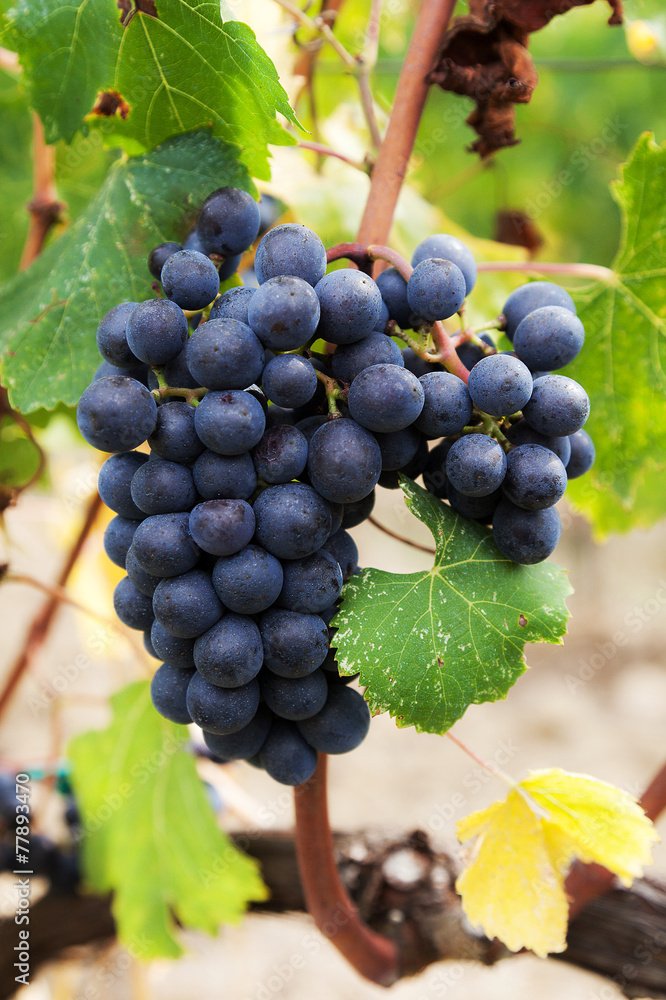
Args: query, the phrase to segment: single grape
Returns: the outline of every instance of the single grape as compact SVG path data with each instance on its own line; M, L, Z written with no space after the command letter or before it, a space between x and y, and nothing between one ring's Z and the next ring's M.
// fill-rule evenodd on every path
M152 575L166 578L178 576L191 570L196 565L201 551L191 538L189 531L189 515L185 513L175 513L151 516L142 521L135 532L132 544L137 559L144 570Z
M157 670L153 676L150 690L152 703L158 713L172 722L179 724L187 725L193 722L187 707L187 690L195 671L177 668L164 663Z
M273 779L282 784L293 786L301 785L311 777L317 765L317 754L304 740L294 723L274 718L268 736L263 745L260 755L261 765Z
M162 659L159 655L155 650L152 644L151 633L152 627L151 625L151 629L145 630L143 634L143 639L144 647L147 653L152 657L156 659ZM153 620L153 626L155 623Z
M130 519L117 514L107 525L104 535L104 546L107 556L113 563L121 568L125 568L126 555L140 521L136 519Z
M210 311L209 320L224 319L234 319L248 326L248 309L250 300L255 293L255 289L242 286L238 286L229 289L216 299Z
M264 661L267 668L282 677L302 677L314 671L325 659L329 644L327 625L320 616L279 609L270 609L261 616L259 623L264 649Z
M528 424L535 430L547 436L567 436L573 434L583 426L589 416L590 404L587 394L581 385L572 379L562 375L550 374L535 380L532 397L529 402L523 409L523 415Z
M195 569L179 576L161 580L152 599L155 617L166 631L182 638L194 638L209 630L222 616L224 609L215 592L209 574L202 570Z
M474 366L488 354L483 349L470 341L466 341L456 348L456 353L460 360L467 369L471 371ZM494 342L490 336L482 333L479 339L490 347L495 348Z
M198 436L207 448L221 455L238 455L248 451L258 443L262 436L265 428L265 418L262 406L251 394L236 389L225 392L209 392L202 400L195 410L195 428Z
M345 530L355 527L370 517L375 503L376 498L374 490L366 496L357 501L349 502L344 504L344 510L341 525Z
M195 462L192 471L195 487L203 500L232 499L248 500L257 487L257 476L251 456L248 452L238 455L224 457L206 449Z
M128 320L138 303L134 302L124 302L114 307L105 314L100 323L96 335L97 347L104 360L114 367L132 369L140 368L143 363L133 353L127 344L126 329Z
M309 745L320 752L330 754L339 754L348 752L359 746L366 736L370 725L370 712L367 704L360 693L341 684L329 687L327 700L322 710L310 718L298 723L299 730Z
M528 403L532 394L533 380L529 370L523 362L507 354L497 354L488 356L478 362L471 371L467 387L473 403L482 412L495 416L510 415L519 411Z
M248 323L263 345L271 350L288 351L304 346L314 336L320 317L320 306L318 297L310 284L301 278L291 275L280 275L266 281L255 292L248 306Z
M219 597L228 610L242 615L254 615L269 608L277 600L283 585L283 567L279 560L258 545L251 544L231 556L218 558L212 573L212 582Z
M123 517L135 520L142 520L146 513L136 505L131 493L131 485L133 477L140 468L148 462L148 456L142 453L132 451L113 455L106 460L101 467L98 476L98 491L104 504L116 513Z
M378 480L381 470L381 451L376 439L366 430L347 417L323 423L315 432L310 442L307 471L312 485L317 492L330 501L338 503L350 503L361 499L372 491Z
M113 596L113 605L117 616L123 624L130 628L143 631L151 627L154 616L151 598L140 592L128 577L124 577L116 586Z
M564 465L552 451L537 444L524 444L512 449L507 456L507 471L502 486L503 492L514 504L528 510L539 510L553 506L565 493L567 482L567 475Z
M264 352L261 343L249 327L237 320L229 319L218 319L201 324L192 335L187 345L187 365L194 379L211 390L244 389L259 379L264 368Z
M328 686L325 675L320 668L304 677L294 678L281 677L269 671L265 671L260 680L262 698L270 710L279 718L291 721L302 721L318 713L325 705L328 693Z
M166 262L173 254L182 250L183 248L182 244L172 241L168 241L158 245L151 250L148 259L148 267L151 274L157 281L160 281L162 268Z
M421 436L415 453L412 459L399 469L400 474L415 480L425 471L429 453L426 439Z
M171 462L176 462L188 465L195 461L205 449L197 437L194 424L194 408L189 404L179 401L170 401L158 405L155 428L148 441L152 451L162 459Z
M416 428L431 438L438 438L458 433L470 422L473 408L469 392L464 382L455 375L448 372L430 372L419 379L424 392L424 407L415 422Z
M213 628L198 637L194 645L194 658L197 669L206 680L221 687L234 688L247 684L258 674L263 663L263 646L259 629L251 618L235 614L226 614Z
M426 374L436 371L444 371L443 364L437 362L432 363L422 358L418 355L410 348L403 348L401 351L404 367L418 378Z
M260 286L270 279L279 275L293 275L301 278L314 287L323 278L327 265L325 249L321 240L313 231L301 225L288 223L276 227L268 231L261 240L257 248L254 264L257 280Z
M372 278L360 271L346 268L326 274L314 288L319 300L321 312L317 334L323 340L340 345L353 343L362 340L375 330L380 319L382 308L382 298L379 289Z
M453 511L464 517L481 521L488 522L492 517L497 506L503 496L501 488L487 495L479 497L468 496L461 493L447 480L445 488L445 496Z
M558 306L566 309L575 315L576 307L569 293L559 286L553 283L545 281L535 281L526 284L512 292L504 305L503 312L505 323L505 331L508 339L512 341L518 326L529 313L539 308L547 306Z
M194 225L189 231L184 239L182 248L207 255L207 251L196 231Z
M330 554L338 564L341 570L343 581L346 582L355 572L358 567L358 549L353 539L344 528L340 528L328 538L320 551Z
M220 283L225 282L229 278L237 271L242 259L242 254L239 254L228 257L218 265L218 271Z
M329 538L340 529L345 508L343 503L336 503L331 501L327 501L331 516L331 528L329 532Z
M377 324L377 328L376 332L384 332L390 318L388 307L387 307L385 302L382 299L382 305L379 320Z
M231 187L223 187L210 194L206 199L200 209L195 226L196 232L206 253L214 253L228 257L244 252L254 241L258 233L260 217L258 205L247 192Z
M309 443L318 429L326 424L328 420L327 414L315 414L298 420L295 426L299 429Z
M447 490L448 478L446 472L446 459L451 448L452 442L442 441L429 452L423 476L423 481L427 490L435 496L441 499L447 498Z
M446 475L453 486L466 496L479 497L487 496L499 488L505 476L507 465L506 455L497 441L480 433L464 435L452 445L446 458Z
M194 639L175 636L166 630L156 619L151 626L151 643L158 657L172 666L187 670L194 669Z
M262 375L262 388L268 399L275 404L281 407L293 408L302 406L311 401L317 388L317 379L314 367L305 359L297 355L289 354L283 354L268 361Z
M284 577L283 587L277 601L278 605L289 610L309 614L316 614L331 605L339 596L342 588L343 580L341 568L335 558L322 548L312 555L301 560L286 561L283 567Z
M548 437L541 434L531 428L525 419L521 419L511 426L506 435L508 439L513 445L534 444L540 445L555 453L565 467L568 466L571 453L570 437L564 436L557 437L553 436Z
M493 518L493 537L498 549L507 559L520 564L530 565L543 561L554 551L561 534L561 522L557 511L553 506L542 510L530 511L517 506L505 498L499 503Z
M220 280L216 267L207 255L184 249L172 254L164 265L161 274L161 282L167 298L174 302L183 310L195 310L202 309L214 300L219 290Z
M285 425L267 429L253 452L254 466L259 477L266 482L272 484L286 483L296 478L303 472L308 460L308 442L300 430L293 426Z
M167 299L152 299L141 303L135 307L127 322L127 341L130 348L137 358L149 365L163 365L175 358L184 347L188 336L188 327L187 320L179 306Z
M166 461L159 458L153 458L137 469L131 483L131 496L137 507L146 515L155 515L187 511L198 501L191 470L180 463Z
M413 425L401 430L385 434L374 434L380 448L382 465L382 472L402 469L415 455L422 438Z
M351 383L361 371L369 367L379 364L389 364L400 367L404 367L403 355L394 340L384 334L374 331L361 340L351 344L340 345L335 352L331 361L331 368L333 376L338 380Z
M400 430L415 422L423 409L425 398L423 387L417 378L405 368L388 364L379 364L366 369L356 377L350 388L348 402L350 414L357 423L369 430L384 433Z
M166 364L163 369L164 379L169 387L184 389L195 389L200 387L200 383L197 382L191 374L187 365L187 344L184 349L173 359ZM153 372L149 372L149 387L152 389L158 388L158 382L156 377ZM151 384L153 379L155 380L155 384Z
M531 312L521 321L514 335L514 348L518 356L531 370L558 369L570 363L579 353L583 345L585 337L583 325L578 317L568 309L558 306L544 306Z
M308 485L297 483L287 483L271 487L263 491L254 504L254 512L256 520L256 542L273 555L281 559L299 559L311 555L321 547L328 537L332 523L330 510L325 500Z
M412 265L415 269L421 262L429 258L437 258L452 262L458 267L464 276L466 295L470 294L474 287L477 279L477 266L473 254L466 245L456 237L446 234L435 234L420 242L414 251L411 261Z
M572 434L568 439L571 448L570 459L566 467L567 475L569 479L574 479L586 473L593 466L596 455L594 443L588 433L581 429Z
M271 726L272 714L264 705L259 705L257 712L247 725L233 733L225 735L214 734L209 732L204 732L204 740L209 750L217 757L225 761L246 759L259 753L265 741Z
M256 713L259 706L260 693L259 684L255 678L242 687L226 688L211 684L197 670L190 681L187 693L187 706L193 722L206 732L218 735L228 735L239 731L250 724Z
M206 501L195 506L190 513L189 524L191 536L201 549L216 556L227 556L239 551L249 543L255 532L255 517L252 508L246 501L238 499L221 499Z
M430 322L449 318L459 311L464 301L466 292L465 279L461 270L452 262L438 258L427 258L414 268L407 284L407 297L412 312Z
M127 452L142 444L152 432L155 426L157 409L155 401L146 388L133 378L116 376L97 380L85 389L77 406L77 423L80 433L89 444L103 452Z
M152 599L155 590L161 578L147 574L138 561L131 546L127 552L125 567L128 577L137 589L144 595Z
M389 318L395 321L400 329L410 329L411 323L412 309L409 304L407 296L407 282L395 267L389 267L378 276L376 282L388 311Z
M295 410L285 408L275 405L270 405L266 414L266 427L289 425L295 425L298 419Z

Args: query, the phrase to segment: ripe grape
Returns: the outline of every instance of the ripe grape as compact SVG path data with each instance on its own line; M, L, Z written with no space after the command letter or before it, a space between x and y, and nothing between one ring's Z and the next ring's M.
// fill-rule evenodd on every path
M259 753L265 741L271 726L272 714L265 706L260 705L256 713L249 723L242 728L233 733L225 735L204 732L204 741L211 752L217 757L224 761L246 759Z
M247 545L253 537L255 528L255 516L252 508L246 501L239 499L220 499L205 501L194 506L190 513L189 522L190 533L196 544L204 551L217 556L227 556L239 551Z
M446 458L446 475L453 486L464 495L475 497L487 496L499 488L505 476L507 464L506 455L497 441L480 433L464 435L452 445Z
M197 670L208 681L221 687L234 688L247 684L259 673L263 663L263 648L259 628L250 617L234 614L226 614L213 628L198 637L194 644L194 659Z
M465 296L469 295L474 288L477 278L477 266L473 254L466 245L456 237L446 234L436 234L427 238L418 244L412 256L411 262L414 269L423 261L429 258L437 258L449 261L457 266L462 273L465 281Z
M535 381L531 400L523 407L523 415L530 427L546 436L568 436L582 428L589 415L590 404L588 396L580 384L568 377L555 374L548 374Z
M314 433L310 442L307 468L310 481L316 491L328 500L338 503L349 503L360 500L372 491L378 480L381 470L381 451L376 439L367 430L347 417L323 423ZM376 366L381 368L394 366Z
M559 369L570 363L579 353L583 345L585 336L583 325L578 317L568 309L560 306L544 306L532 311L521 321L514 335L514 349L519 358L532 370Z
M237 390L231 390L226 392L209 392L202 400L195 410L195 427L197 434L206 447L215 452L224 455L238 455L248 451L258 443L265 429L265 416L261 404L249 393Z
M277 558L256 544L251 544L231 556L219 558L215 564L212 575L213 585L222 602L230 611L246 615L254 615L269 608L277 599L283 586L283 566Z
M317 753L303 738L294 723L274 718L268 735L260 753L261 765L271 777L283 784L294 786L302 784L312 776L317 764Z
M301 560L286 561L283 567L283 586L276 603L287 610L315 614L322 611L335 602L340 594L343 582L342 570L333 555L324 548Z
M331 361L331 372L335 378L344 382L352 383L356 376L365 369L374 365L385 363L400 367L405 367L402 354L396 343L391 338L380 332L374 331L366 337L354 343L340 345L336 350Z
M288 351L301 347L313 337L320 319L320 303L317 295L309 283L301 278L291 275L281 275L268 280L256 290L248 305L248 323L263 345L271 350Z
M377 278L376 282L388 311L389 318L394 320L400 329L409 329L411 325L411 318L413 311L409 303L407 295L407 282L396 268L391 267L384 270Z
M151 274L157 281L160 281L162 268L168 259L175 253L182 250L183 246L179 243L171 241L167 241L158 245L151 250L148 259L148 267Z
M270 671L265 671L260 680L261 694L265 703L272 712L281 719L292 721L302 721L318 713L325 705L328 693L328 686L325 674L320 668L303 677L295 678L281 677Z
M367 704L358 692L343 685L329 687L327 700L322 710L310 718L298 723L299 730L309 745L320 752L330 754L337 754L349 752L360 744L368 733L370 722L370 713Z
M132 545L137 559L144 570L152 575L165 578L178 576L191 570L196 564L200 555L200 549L194 542L189 532L189 516L186 512L150 516L140 523L135 532Z
M257 280L260 286L268 280L279 275L293 275L301 278L313 287L322 279L326 271L326 251L319 237L311 230L301 225L289 223L274 227L264 235L257 248L254 263Z
M287 483L270 487L262 492L253 505L256 522L255 541L273 555L281 559L299 559L311 555L321 547L328 537L331 527L331 513L325 500L308 485L297 483Z
M415 422L423 408L425 397L424 390L418 379L405 368L390 364L379 364L367 368L356 377L350 388L348 400L350 414L357 423L369 430L385 433L400 430Z
M209 574L202 570L195 569L178 576L162 579L153 596L153 610L156 618L166 631L182 638L194 638L209 630L222 616L224 609L215 592Z
M188 686L196 671L182 669L163 663L154 674L151 683L150 692L153 705L160 715L175 723L189 725L192 721L187 705L187 696Z
M511 561L527 565L538 563L547 558L555 548L561 535L561 523L557 510L553 507L535 511L522 509L505 498L499 503L493 518L493 538L500 552Z
M378 287L372 278L360 271L346 268L331 272L322 278L314 288L319 300L321 313L317 334L323 340L342 345L361 341L376 329L382 312L382 297Z
M125 559L138 525L141 521L118 515L107 524L104 535L104 548L109 559L117 566L125 569Z
M269 360L264 369L262 377L262 388L268 399L275 404L281 407L293 408L305 405L313 398L317 387L317 378L313 366L305 359L297 355L283 354Z
M207 197L200 209L195 226L196 233L206 253L214 253L228 257L242 253L254 242L259 229L260 216L258 206L250 194L242 190L230 187L224 187L215 191Z
M482 412L495 416L511 415L523 409L532 396L533 380L528 368L522 361L507 354L497 354L488 356L478 362L471 370L467 387L473 403Z
M172 666L188 670L195 668L194 657L194 639L175 636L166 630L156 619L152 625L150 635L152 645L158 657Z
M189 370L196 381L212 390L244 389L259 379L264 368L264 350L259 340L248 326L235 319L217 319L199 325L188 342L186 357Z
M127 322L127 342L134 355L148 365L163 365L175 358L184 347L188 336L188 327L187 320L179 306L167 299L152 299L141 303L135 307Z
M554 505L565 493L567 482L567 474L564 466L558 457L551 451L537 444L525 444L512 449L507 456L507 470L502 486L503 493L516 505L529 510L540 510Z
M124 518L129 518L135 520L142 520L146 513L136 505L131 493L131 485L134 475L149 460L147 455L134 451L111 455L101 466L98 476L98 491L102 500L106 506Z
M358 567L358 549L354 540L342 526L328 538L320 551L329 553L339 565L345 582L354 574Z
M143 631L151 627L154 616L151 598L139 591L127 575L117 585L114 591L113 598L114 610L121 622L130 628Z
M559 286L553 283L545 281L535 281L524 285L512 292L504 305L503 312L505 323L505 331L508 339L512 341L518 326L529 313L539 308L547 306L558 306L566 309L575 314L576 310L573 300L569 294Z
M458 433L469 423L472 415L473 407L469 392L464 382L455 375L448 372L431 372L422 376L419 380L424 392L424 407L415 422L416 428L431 438L437 438Z
M137 507L146 515L154 515L188 511L197 500L197 496L191 471L187 466L157 458L153 458L137 469L131 481L131 496Z
M194 424L194 408L189 404L179 401L169 401L158 405L155 427L148 440L152 452L164 460L188 465L195 461L205 449L197 437Z
M192 470L194 484L201 497L205 500L230 499L248 500L257 487L257 474L251 456L248 452L239 455L229 456L220 455L210 450L205 450L194 463Z
M414 268L407 284L407 296L410 308L415 315L431 322L449 318L459 311L463 304L466 293L465 279L461 270L452 262L438 258L426 258Z
M521 419L511 426L507 433L508 440L514 445L537 444L549 449L556 454L564 466L568 466L571 453L571 439L566 436L547 436L540 434L528 425L527 420Z
M234 319L248 326L248 310L250 301L256 289L243 286L238 286L229 289L216 299L211 308L209 320L222 319Z
M137 302L124 302L114 307L105 314L100 323L96 335L96 341L99 352L108 363L117 368L135 369L142 366L143 362L134 355L127 342L126 329L129 317L137 306Z
M167 298L174 302L183 310L199 310L210 304L218 294L220 281L217 269L209 257L195 251L184 249L178 251L168 258L162 269L161 282Z
M84 390L77 407L77 424L80 432L86 441L99 450L109 452L127 452L142 444L152 432L155 426L157 409L155 401L147 389L133 378L117 376L98 379Z
M567 475L569 479L577 478L587 472L593 466L596 455L594 443L588 433L581 429L572 434L568 439L571 449L570 459L566 467Z
M260 691L258 681L254 679L244 686L233 688L225 688L210 683L196 670L190 681L187 693L187 707L193 722L206 732L218 735L228 735L239 731L251 723L259 707Z
M302 677L314 671L325 659L328 649L328 629L322 618L317 615L296 612L280 609L270 609L261 616L259 623L264 649L264 662L268 669L283 677Z
M253 460L257 475L267 483L274 484L286 483L296 478L303 472L308 460L308 441L296 426L284 425L267 429L253 452Z

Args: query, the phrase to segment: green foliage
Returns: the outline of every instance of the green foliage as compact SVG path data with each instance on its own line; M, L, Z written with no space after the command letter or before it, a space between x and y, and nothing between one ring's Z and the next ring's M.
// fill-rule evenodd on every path
M117 159L94 199L61 238L51 244L30 268L0 288L0 342L2 384L8 388L12 405L25 413L41 407L51 408L60 402L75 404L100 362L95 343L95 329L106 311L123 300L142 300L153 295L145 256L152 245L184 234L198 207L212 188L227 184L249 189L252 183L232 148L203 131L173 138L150 153L129 159Z
M502 699L526 668L523 652L525 642L560 642L569 616L564 602L571 589L564 571L547 562L530 568L509 562L496 550L490 530L455 514L450 508L408 479L401 481L408 507L432 532L437 549L432 570L400 575L369 568L346 584L342 608L334 620L338 662L343 675L360 672L360 684L367 687L366 696L373 711L389 712L401 727L414 725L418 731L445 733L471 704Z
M113 720L108 728L79 735L68 746L73 767L72 781L82 815L82 856L87 887L97 893L113 892L113 911L120 941L144 959L181 954L176 937L176 918L183 926L215 933L222 923L237 922L251 900L264 900L267 894L254 861L241 854L218 827L191 754L182 749L187 740L187 729L164 720L152 707L148 682L135 682L112 697Z
M569 492L577 506L589 517L600 534L650 525L666 514L666 494L663 488L663 473L666 466L666 443L663 436L666 425L666 227L666 146L657 146L648 133L641 138L612 190L621 210L623 229L619 251L613 266L615 280L575 296L580 316L586 328L586 347L566 372L584 384L593 402L587 428L596 443L597 461L590 473L571 484Z
M222 21L219 4L198 0L159 0L157 18L139 11L122 26L116 0L80 0L64 5L58 0L17 0L4 41L18 51L30 90L32 102L44 122L47 141L71 141L86 122L101 123L107 131L118 136L130 153L155 147L172 136L208 125L222 141L237 144L239 157L253 175L268 179L267 144L288 144L293 141L277 121L276 112L295 124L295 119L275 69L248 26L236 21ZM123 103L99 115L90 115L100 91L111 92Z

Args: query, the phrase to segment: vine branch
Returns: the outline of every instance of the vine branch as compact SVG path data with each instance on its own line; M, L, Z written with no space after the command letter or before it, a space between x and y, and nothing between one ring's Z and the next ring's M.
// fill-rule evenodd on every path
M46 144L42 123L37 114L33 112L33 196L27 207L30 214L30 223L19 267L20 270L25 270L41 252L50 229L59 221L61 214L66 206L58 199L55 181L55 148Z
M46 641L60 603L59 597L51 594L34 617L28 631L21 650L9 670L0 695L0 720L3 716L21 679L32 663L36 654ZM100 496L96 491L88 503L82 525L67 556L56 583L57 588L64 588L77 562L102 506Z
M572 277L589 278L607 283L613 283L616 279L615 273L612 269L599 265L580 263L539 262L498 262L493 261L477 263L478 272L506 272L510 271L532 273L572 275Z

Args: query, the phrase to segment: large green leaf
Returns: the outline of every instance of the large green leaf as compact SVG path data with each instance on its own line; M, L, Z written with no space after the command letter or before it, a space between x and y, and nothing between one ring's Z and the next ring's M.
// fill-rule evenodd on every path
M166 721L152 708L148 682L134 683L111 698L113 720L107 729L85 733L70 742L69 753L73 767L72 779L82 816L82 854L86 887L97 893L113 892L113 910L120 940L146 960L161 955L176 956L182 951L174 935L177 920L184 926L216 933L221 923L238 921L250 901L265 899L267 894L255 862L239 852L217 825L191 753L183 751L188 729Z
M65 5L58 0L16 0L5 42L17 49L30 87L32 100L43 121L49 143L63 137L69 143L83 125L101 91L112 91L119 104L116 114L92 118L125 139L150 149L169 137L208 125L222 140L238 144L240 157L254 175L268 179L267 144L290 144L293 140L275 119L278 112L291 122L296 121L273 65L248 26L236 21L222 21L220 5L206 0L156 0L157 17L138 11L123 27L116 0L73 0Z
M345 584L343 605L334 620L338 661L342 674L360 673L360 683L367 687L366 696L373 711L389 712L401 727L414 725L418 731L445 733L471 704L502 699L526 668L523 652L525 642L560 642L569 616L564 600L571 590L566 573L549 563L528 567L509 562L497 550L490 530L455 514L448 506L406 478L402 483L408 507L431 530L437 546L433 569L406 575L368 569Z
M663 476L666 466L666 231L666 147L657 145L650 134L642 135L612 191L622 213L622 238L613 268L614 280L574 296L580 316L587 330L584 350L566 372L583 384L591 397L591 414L586 428L596 443L597 461L590 473L571 484L568 493L578 508L591 518L599 534L650 525L666 515L666 493Z
M249 189L252 184L244 167L236 160L234 149L203 131L177 137L148 154L129 159L119 159L112 167L105 182L86 209L60 239L52 243L28 270L0 288L0 344L2 384L9 389L12 405L25 413L41 407L51 408L60 402L75 404L100 361L95 344L95 329L105 312L120 301L145 299L153 295L145 256L152 245L183 234L198 206L212 189L227 184Z

